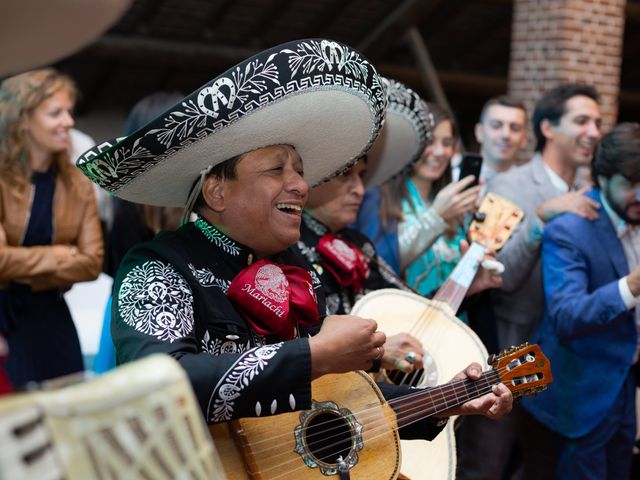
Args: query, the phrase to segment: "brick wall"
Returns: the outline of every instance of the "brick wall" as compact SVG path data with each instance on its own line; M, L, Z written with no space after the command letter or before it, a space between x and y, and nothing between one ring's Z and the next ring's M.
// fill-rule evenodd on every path
M601 96L601 108L605 131L615 125L617 117L625 7L626 0L514 0L514 8L509 79L509 93L525 102L530 112L542 92L561 82L576 82L589 83L597 88Z

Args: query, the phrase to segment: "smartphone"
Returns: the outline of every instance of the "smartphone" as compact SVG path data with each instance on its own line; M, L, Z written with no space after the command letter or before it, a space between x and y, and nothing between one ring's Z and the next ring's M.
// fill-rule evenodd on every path
M459 181L466 177L470 175L474 175L475 179L467 188L470 188L474 186L478 185L483 158L480 154L472 153L463 153L460 165L460 170Z

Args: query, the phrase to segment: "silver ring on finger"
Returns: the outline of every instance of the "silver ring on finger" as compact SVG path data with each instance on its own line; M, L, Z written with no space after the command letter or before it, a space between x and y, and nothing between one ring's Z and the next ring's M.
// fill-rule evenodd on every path
M394 359L394 368L400 371L405 372L406 370L405 366L402 364L402 360Z
M415 362L416 356L416 352L412 351L411 351L406 354L405 359L408 363L412 364Z
M381 347L380 346L376 346L378 354L375 358L377 360L382 358L383 356L383 351Z

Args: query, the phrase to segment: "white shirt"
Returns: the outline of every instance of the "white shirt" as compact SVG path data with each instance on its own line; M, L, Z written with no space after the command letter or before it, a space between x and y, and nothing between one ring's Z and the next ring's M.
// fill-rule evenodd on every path
M543 161L543 165L552 185L558 190L564 194L569 192L570 188L568 184L550 167Z
M636 269L640 261L640 227L627 224L611 207L607 201L604 194L600 193L604 209L612 223L623 248L625 256L630 272ZM619 292L624 303L628 309L636 308L636 327L638 332L638 347L634 356L633 363L637 362L640 352L640 309L636 307L640 304L640 296L634 297L628 285L627 276L620 278L618 284Z

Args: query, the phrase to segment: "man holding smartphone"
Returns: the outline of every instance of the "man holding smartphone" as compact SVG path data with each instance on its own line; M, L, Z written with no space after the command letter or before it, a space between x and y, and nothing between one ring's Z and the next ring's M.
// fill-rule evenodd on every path
M506 95L500 95L489 99L483 106L479 120L475 127L475 136L480 146L480 154L468 153L463 153L458 167L453 168L453 179L462 179L470 173L477 177L472 185L477 185L481 178L485 185L499 173L506 171L516 164L518 155L526 143L527 112L523 103ZM481 193L486 193L486 187L483 186Z

